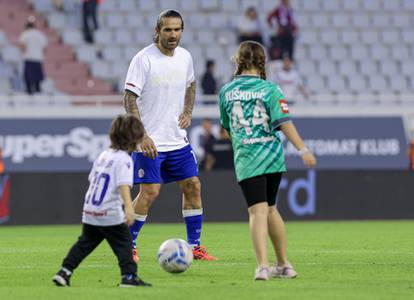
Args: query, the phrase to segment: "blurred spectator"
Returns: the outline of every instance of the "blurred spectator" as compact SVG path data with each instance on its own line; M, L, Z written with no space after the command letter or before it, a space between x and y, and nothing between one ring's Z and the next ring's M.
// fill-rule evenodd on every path
M5 173L5 165L4 163L2 150L0 147L0 177L4 175Z
M44 78L43 67L44 54L47 43L47 38L41 31L37 29L35 25L35 21L36 21L34 16L29 16L25 26L25 29L22 33L19 38L19 45L23 52L24 64L24 78L26 86L26 90L28 94L32 94L37 92L41 92L41 88L40 85Z
M414 171L414 139L412 139L410 143L409 153L410 161L410 170Z
M213 60L207 60L206 63L206 70L202 77L201 83L202 91L204 95L216 95L217 91L217 81L214 75L215 63Z
M200 168L209 171L213 168L215 161L215 159L213 153L213 145L216 139L212 131L212 123L211 119L205 119L203 120L202 121L202 126L204 130L204 132L202 138L202 146L204 150L204 155L200 163Z
M231 141L229 136L226 130L221 127L220 130L219 138L214 141L212 147L212 154L214 159L214 163L212 167L214 170L221 169L233 169L234 165L233 160L233 154Z
M286 99L289 103L293 103L297 102L299 95L298 91L306 99L308 98L308 94L297 71L292 67L292 62L287 55L283 60L283 64L281 68L276 69L275 73L269 73L269 80L275 82L279 85L283 92Z
M251 6L246 10L244 15L240 19L238 26L238 38L240 43L244 41L249 40L255 41L263 44L261 25L259 20L257 11L255 7Z
M83 0L82 10L83 24L83 30L84 40L89 43L94 43L94 31L99 29L97 12L98 10L98 5L103 1L101 0Z
M2 150L0 147L0 224L6 222L9 218L9 203L10 185L10 181L9 177L6 173L5 168L5 166L2 155Z
M204 156L200 164L201 169L203 169L207 171L219 169L233 169L233 154L231 141L228 134L224 128L220 128L219 136L217 139L214 135L212 129L212 122L209 118L202 121L202 126L204 130L203 141Z
M56 10L61 11L65 10L64 9L63 2L63 0L54 0L52 1L54 6Z
M293 9L290 5L290 0L282 0L279 6L269 13L267 19L269 26L274 27L277 25L276 35L271 37L271 43L269 51L271 59L281 59L287 54L292 61L294 58L294 45L295 39L298 33L298 27L295 18Z

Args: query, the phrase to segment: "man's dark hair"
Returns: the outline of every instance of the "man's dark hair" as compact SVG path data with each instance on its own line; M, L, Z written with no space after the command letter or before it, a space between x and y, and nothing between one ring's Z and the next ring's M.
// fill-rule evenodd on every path
M160 13L158 17L157 18L157 29L160 30L162 26L163 19L166 18L177 18L181 19L181 28L183 31L184 27L184 23L183 19L181 15L178 11L170 9L171 10L166 10Z
M208 69L213 66L215 65L215 61L210 59L206 61L206 68Z
M126 114L117 116L112 122L110 132L109 134L111 143L110 147L116 150L122 150L127 151L136 148L137 144L140 143L144 135L144 129L143 125L139 119L135 116L131 114Z
M160 13L157 18L157 22L156 27L158 31L160 31L162 27L164 18L179 18L181 21L181 29L184 30L184 21L181 15L178 11L170 9L168 10L166 10ZM153 39L155 43L158 43L158 38L159 38L157 33L156 32Z

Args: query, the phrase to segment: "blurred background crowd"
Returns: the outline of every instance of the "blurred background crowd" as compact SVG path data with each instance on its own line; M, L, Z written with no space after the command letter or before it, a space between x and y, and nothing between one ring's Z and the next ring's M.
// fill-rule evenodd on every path
M185 19L185 29L181 43L192 53L198 78L199 93L216 94L220 86L231 78L233 70L231 59L239 42L248 39L263 43L268 48L269 68L269 79L279 83L290 101L323 100L323 95L341 95L335 98L338 102L357 101L372 101L379 98L374 95L387 95L397 102L403 102L414 89L414 17L414 2L410 0L298 0L292 1L254 0L198 0L194 1L176 0L68 0L21 0L11 1L1 0L0 23L0 80L1 94L32 93L82 95L114 94L122 92L124 79L129 62L136 53L151 41L158 12L167 8L174 8L182 12Z

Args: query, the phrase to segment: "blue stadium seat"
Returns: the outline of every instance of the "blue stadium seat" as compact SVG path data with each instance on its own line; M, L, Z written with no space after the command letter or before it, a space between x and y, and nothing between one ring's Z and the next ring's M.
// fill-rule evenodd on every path
M376 74L378 71L378 67L376 62L372 60L364 60L359 63L359 70L360 74L364 75L369 76L372 74Z
M121 2L120 0L119 7L120 11L125 13L134 12L136 13L138 9L139 8L135 5L135 1L133 0L122 0Z

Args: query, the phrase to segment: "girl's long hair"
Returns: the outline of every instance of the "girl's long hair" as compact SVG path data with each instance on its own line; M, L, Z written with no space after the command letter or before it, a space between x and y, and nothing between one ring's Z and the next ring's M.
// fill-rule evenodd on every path
M266 56L264 48L260 43L253 41L243 41L240 45L236 54L235 59L237 66L236 70L235 75L240 75L243 71L248 70L254 68L258 70L261 78L266 81L266 71L265 66L266 60Z

